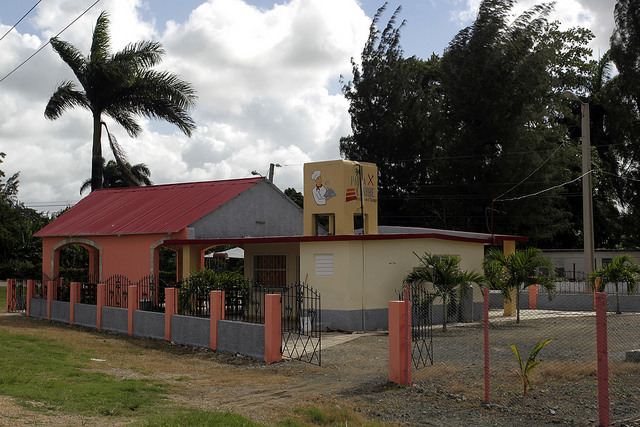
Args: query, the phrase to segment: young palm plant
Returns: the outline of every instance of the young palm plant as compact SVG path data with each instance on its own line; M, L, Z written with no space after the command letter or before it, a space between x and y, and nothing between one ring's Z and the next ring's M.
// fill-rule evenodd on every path
M633 258L627 254L623 254L613 259L609 264L605 265L591 273L590 280L592 288L599 292L603 291L607 283L613 283L615 287L616 309L616 314L621 314L619 298L619 283L626 283L627 287L627 293L631 294L635 292L640 278L640 266L636 265ZM598 287L595 283L599 283Z
M492 288L501 290L503 294L506 298L510 298L511 290L516 290L516 310L517 316L516 323L520 323L520 292L529 286L536 284L544 287L548 291L550 299L555 288L555 284L551 278L544 275L536 275L536 268L544 268L551 272L554 272L554 266L550 259L544 256L541 250L534 248L529 248L511 253L507 257L499 248L493 248L487 254L484 259L483 266L487 280Z
M426 253L422 256L418 256L421 264L417 267L405 277L405 282L409 284L426 284L430 283L433 285L434 295L442 298L443 308L443 332L447 331L448 311L448 306L456 304L459 296L464 295L467 289L464 285L472 283L483 286L483 276L473 271L469 272L461 270L459 266L461 260L457 256L447 255L438 256Z
M189 137L195 128L195 122L186 112L195 105L195 91L189 83L181 80L174 74L153 69L162 59L165 53L159 42L143 41L130 44L117 53L110 53L110 37L108 29L109 22L107 12L102 12L98 18L94 30L89 54L87 58L72 45L55 37L50 40L52 47L61 58L71 69L84 90L78 90L73 82L67 81L60 84L54 92L45 109L45 117L52 120L59 118L67 109L78 106L90 110L93 116L92 162L91 181L92 190L102 188L102 154L101 135L103 123L102 115L110 117L124 128L131 137L136 136L143 130L134 118L140 116L165 120L175 125ZM110 144L118 165L126 164L121 152L114 139L110 137Z
M509 346L515 355L519 366L519 370L515 372L521 381L523 389L523 395L527 395L529 390L531 389L530 376L532 372L541 362L540 360L535 360L540 350L550 342L551 338L544 340L540 339L534 347L526 360L522 359L516 346L512 344Z

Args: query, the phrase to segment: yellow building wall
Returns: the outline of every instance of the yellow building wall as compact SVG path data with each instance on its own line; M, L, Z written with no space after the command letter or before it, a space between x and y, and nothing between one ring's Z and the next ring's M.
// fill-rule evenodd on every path
M286 285L290 285L299 281L299 270L298 266L299 260L299 243L277 243L275 244L248 244L244 246L244 270L246 279L254 280L254 256L259 255L284 255L287 257L286 272L287 281Z
M377 234L378 220L377 193L377 168L375 164L342 160L308 163L304 164L304 236L316 235L316 224L315 219L317 215L332 215L329 234L342 235L354 235L354 215L361 215L364 207L365 227L365 234Z
M415 267L419 265L419 261L414 252L419 255L429 252L436 255L455 255L461 257L461 269L482 273L482 263L484 252L484 244L432 239L400 239L394 240L322 242L305 242L300 244L300 267L301 277L308 277L307 283L321 292L323 307L329 307L336 310L381 309L388 308L388 301L397 300L397 291L402 287L404 277ZM320 276L315 274L315 254L334 254L334 270L332 276ZM482 302L482 294L474 284L474 302Z

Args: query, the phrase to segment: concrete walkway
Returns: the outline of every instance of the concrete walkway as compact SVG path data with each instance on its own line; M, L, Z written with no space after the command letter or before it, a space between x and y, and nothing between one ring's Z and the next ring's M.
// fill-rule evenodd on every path
M369 336L388 336L388 331L374 331L372 332L358 332L350 333L328 332L323 332L321 336L322 338L322 348L325 349L333 347L362 337Z

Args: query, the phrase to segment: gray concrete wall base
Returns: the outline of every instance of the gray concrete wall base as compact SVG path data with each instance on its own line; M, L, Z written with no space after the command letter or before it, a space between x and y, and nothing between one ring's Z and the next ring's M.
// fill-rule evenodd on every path
M90 305L86 304L76 303L75 305L74 322L77 325L94 328L96 328L97 316L97 305Z
M164 339L164 321L165 317L164 313L145 311L134 311L133 331L133 335L143 337L149 338Z
M47 300L39 298L32 298L31 301L30 312L31 310L30 316L37 318L46 318L47 312Z
M264 360L265 340L265 328L263 324L254 324L250 323L218 320L218 346L217 351L234 354L239 353L260 360Z
M112 331L128 334L128 310L123 308L109 307L102 307L102 329Z
M362 331L366 326L367 317L364 310L330 310L322 309L322 321L320 327L323 329L343 331ZM388 314L385 316L381 316L386 318L386 322L388 323ZM377 319L378 322L382 322L382 319Z
M201 318L178 315L173 315L171 322L171 341L178 344L209 348L210 346L210 318Z
M218 321L218 351L234 354L239 353L260 360L264 360L265 334L265 325L231 321ZM171 336L174 343L206 348L210 348L210 319L175 315L172 318ZM164 313L141 311L135 311L133 335L141 337L157 339L164 339L164 325L165 317ZM127 334L128 330L128 310L122 308L102 307L102 329ZM93 305L82 304L76 303L75 308L74 321L75 325L96 328L97 307ZM69 302L52 301L52 314L51 319L65 323L69 322ZM34 298L31 301L31 317L46 318L47 300ZM381 316L377 313L376 318Z
M70 313L70 302L55 301L51 301L51 315L50 319L56 321L62 322L69 323Z

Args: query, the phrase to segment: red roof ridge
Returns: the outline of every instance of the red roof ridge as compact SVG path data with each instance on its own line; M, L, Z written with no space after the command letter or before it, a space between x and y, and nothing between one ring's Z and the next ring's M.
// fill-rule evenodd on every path
M37 236L60 236L140 234L174 232L179 231L218 208L265 179L264 177L178 183L133 187L103 189L94 191L48 225L36 233Z

